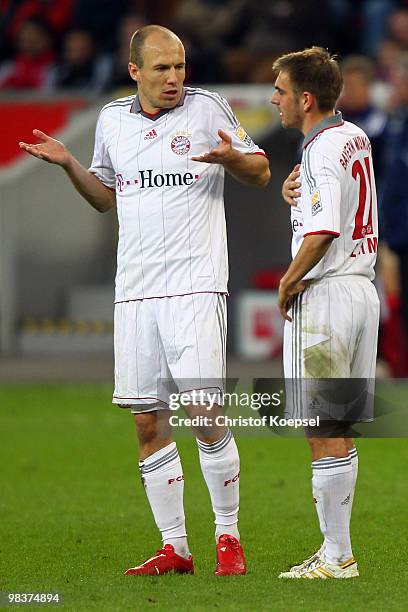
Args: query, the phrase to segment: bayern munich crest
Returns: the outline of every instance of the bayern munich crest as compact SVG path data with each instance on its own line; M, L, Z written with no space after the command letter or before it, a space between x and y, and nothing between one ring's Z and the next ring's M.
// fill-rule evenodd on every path
M188 137L184 135L176 135L171 142L171 148L174 153L178 155L186 155L189 151L191 147L190 141Z

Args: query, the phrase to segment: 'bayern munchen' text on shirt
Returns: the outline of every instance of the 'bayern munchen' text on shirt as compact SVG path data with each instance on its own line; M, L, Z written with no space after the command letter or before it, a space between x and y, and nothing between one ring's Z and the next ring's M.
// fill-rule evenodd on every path
M377 201L370 142L365 132L352 123L343 121L340 112L324 120L312 129L305 137L300 171L301 193L296 206L291 208L292 240L292 258L296 256L305 237L312 234L331 234L336 236L322 260L303 278L310 279L349 274L366 276L372 280L378 245L378 228Z
M204 153L217 146L220 141L218 130L222 129L231 136L233 147L244 153L263 153L240 125L227 102L218 94L197 88L186 87L178 105L173 109L161 111L153 117L144 112L136 95L112 101L102 109L97 123L94 154L90 170L108 187L116 191L117 211L119 223L118 265L116 279L116 302L139 299L187 294L198 292L227 292L228 272L227 244L223 196L224 170L221 165L191 161L191 157Z

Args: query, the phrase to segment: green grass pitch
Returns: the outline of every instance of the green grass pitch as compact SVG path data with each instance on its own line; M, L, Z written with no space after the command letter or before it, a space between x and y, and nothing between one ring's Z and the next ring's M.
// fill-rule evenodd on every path
M110 405L110 386L82 385L0 387L0 591L61 593L64 603L54 607L70 610L128 611L139 610L308 610L329 612L340 610L406 610L408 598L407 544L408 448L407 440L360 440L360 472L352 522L353 549L360 566L361 579L345 581L278 581L277 573L312 553L321 543L310 488L310 459L305 440L237 435L241 456L241 496L240 529L247 556L248 573L245 577L217 578L212 575L215 563L212 515L208 493L200 472L195 441L185 436L177 438L186 478L185 503L190 545L195 558L196 575L153 578L124 577L121 572L154 553L160 543L139 478L134 428L130 415Z

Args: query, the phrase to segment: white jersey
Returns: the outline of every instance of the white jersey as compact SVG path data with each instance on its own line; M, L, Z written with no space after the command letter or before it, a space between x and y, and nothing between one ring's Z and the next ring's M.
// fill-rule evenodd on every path
M94 154L90 170L107 186L116 191L117 209L119 224L118 264L115 302L148 298L170 296L201 292L227 292L228 272L227 243L223 197L224 171L223 166L192 161L191 157L204 153L217 146L220 141L217 130L222 129L231 136L233 147L244 153L263 153L242 128L227 102L217 94L202 89L186 87L179 104L173 109L161 111L153 116L144 112L136 95L111 102L102 109L97 123Z
M318 279L324 277L344 275L361 275L373 280L378 242L378 224L376 192L370 142L365 132L352 123L343 121L341 113L337 112L335 116L325 119L307 134L304 141L300 172L301 194L296 207L291 208L292 240L292 257L294 258L299 250L305 236L312 234L331 234L336 236L326 254L318 264L305 275L304 279Z

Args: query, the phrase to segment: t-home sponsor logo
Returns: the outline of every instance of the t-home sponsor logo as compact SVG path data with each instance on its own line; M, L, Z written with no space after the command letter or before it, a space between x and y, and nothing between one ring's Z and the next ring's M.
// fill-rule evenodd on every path
M137 178L127 178L121 173L116 174L117 191L121 193L128 187L131 186L142 189L151 188L165 188L192 186L200 177L200 175L189 172L181 173L156 173L151 169L139 170Z

